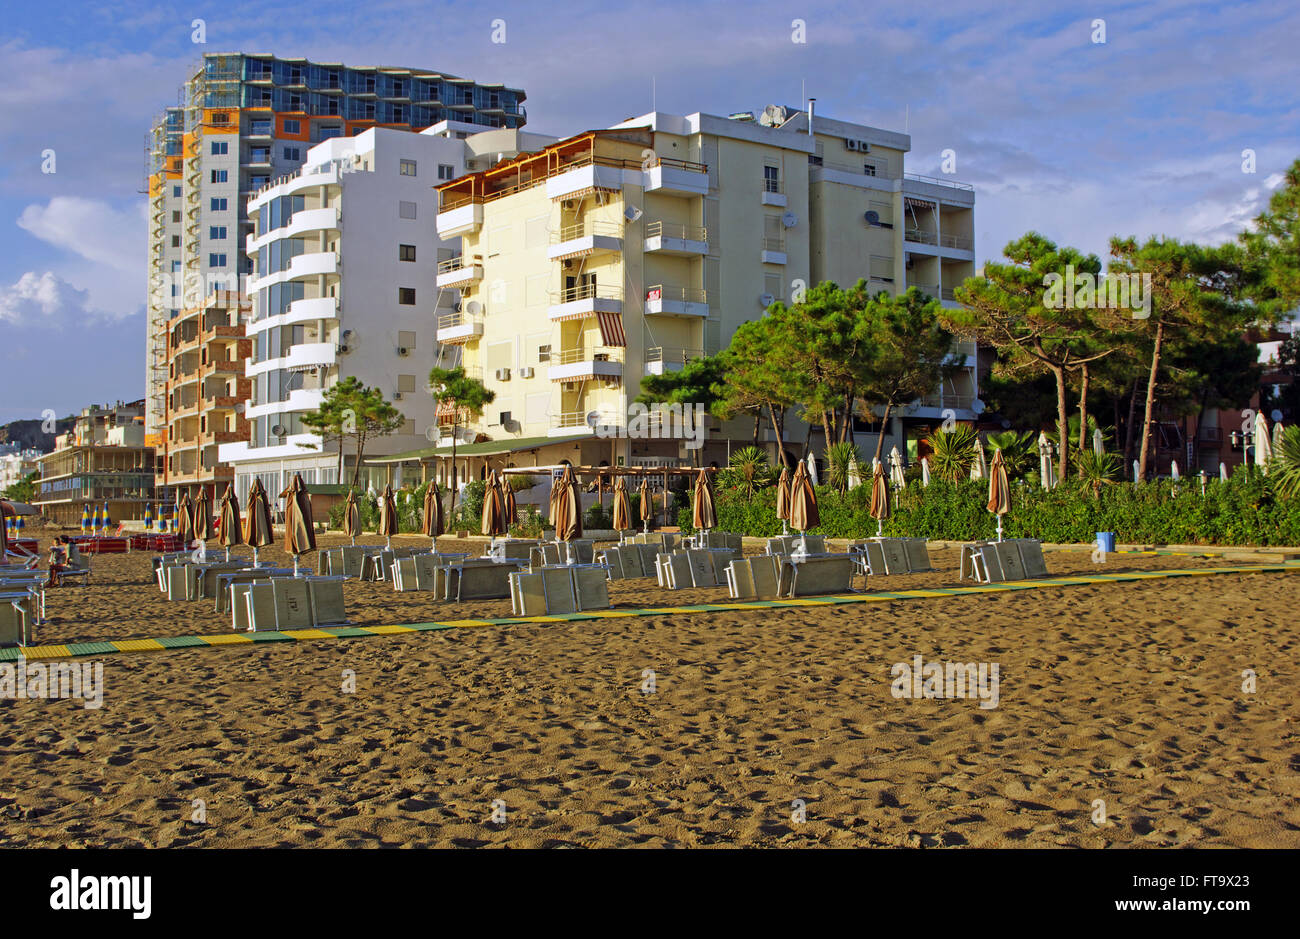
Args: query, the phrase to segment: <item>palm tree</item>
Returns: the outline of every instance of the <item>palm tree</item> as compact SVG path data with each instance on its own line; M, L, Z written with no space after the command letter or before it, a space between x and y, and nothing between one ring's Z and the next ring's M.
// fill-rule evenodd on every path
M854 444L848 441L833 444L826 449L826 458L828 470L828 482L842 494L848 490L850 472L853 465L861 465L862 455L858 447Z
M1033 432L1007 431L987 434L987 440L994 448L1002 453L1005 468L1009 478L1013 479L1025 475L1038 457L1036 439Z
M927 441L932 451L931 462L935 473L939 478L954 482L969 477L971 467L975 459L975 448L977 444L977 435L974 429L966 425L956 425L952 430L935 432Z
M1293 425L1284 429L1275 451L1269 475L1279 495L1285 498L1293 498L1300 494L1300 425Z
M730 458L728 470L725 471L724 484L743 489L748 496L752 497L756 491L771 484L772 480L772 472L766 453L758 447L748 446L733 452Z
M1116 454L1105 452L1098 454L1090 447L1076 452L1075 466L1079 477L1085 488L1092 488L1094 497L1098 497L1102 487L1113 483L1119 478L1121 464L1120 457Z

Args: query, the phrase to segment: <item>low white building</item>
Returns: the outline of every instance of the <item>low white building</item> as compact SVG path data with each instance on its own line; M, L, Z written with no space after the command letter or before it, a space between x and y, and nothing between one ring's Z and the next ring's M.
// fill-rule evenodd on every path
M325 141L310 149L301 171L267 184L247 204L255 226L245 248L255 267L247 288L254 309L247 330L254 351L245 368L254 390L244 409L251 426L251 440L220 446L219 459L234 466L236 492L245 493L256 475L273 496L298 472L308 484L339 483L337 445L311 432L301 421L304 414L318 408L327 389L349 376L378 389L406 416L400 432L367 444L367 455L391 454L427 444L429 428L435 425L435 406L427 390L427 377L437 358L434 326L440 314L456 309L457 291L438 288L437 265L457 254L459 239L440 240L436 231L437 184L463 175L467 169L511 155L538 136L509 129L482 132L473 125L444 122L420 133L381 128ZM347 448L344 482L350 478L351 450Z

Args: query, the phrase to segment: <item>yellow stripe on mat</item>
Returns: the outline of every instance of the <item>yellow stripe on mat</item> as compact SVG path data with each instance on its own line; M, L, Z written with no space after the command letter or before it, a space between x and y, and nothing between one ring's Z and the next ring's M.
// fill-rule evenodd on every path
M59 658L69 657L71 653L66 645L43 645L24 648L22 652L23 658L30 659Z
M409 627L398 625L386 625L384 626L369 626L361 627L374 634L386 635L410 633L416 631Z
M233 633L228 634L220 634L208 636L197 637L209 645L225 645L250 643L254 641L245 634Z
M129 640L116 640L112 642L121 652L150 651L157 651L166 648L165 646L153 639L131 639Z

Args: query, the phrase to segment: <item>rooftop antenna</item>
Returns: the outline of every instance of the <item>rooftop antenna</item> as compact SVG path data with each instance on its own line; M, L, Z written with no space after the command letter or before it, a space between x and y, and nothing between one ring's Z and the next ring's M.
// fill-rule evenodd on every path
M657 112L657 98L656 77L652 75L652 113Z
M909 132L910 120L910 103L907 105L905 105L905 134Z

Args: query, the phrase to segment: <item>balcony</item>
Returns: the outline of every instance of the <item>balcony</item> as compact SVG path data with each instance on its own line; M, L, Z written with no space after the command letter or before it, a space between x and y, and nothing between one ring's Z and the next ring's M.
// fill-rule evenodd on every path
M456 288L477 282L483 278L484 273L480 257L474 256L468 263L461 255L441 262L437 266L437 272L436 283L439 288Z
M936 298L940 297L940 286L936 284L921 283L913 282L909 280L906 286L908 289L915 288L927 296L932 298Z
M684 197L706 196L710 188L706 164L658 157L649 167L644 169L642 185L645 191Z
M341 220L338 207L328 207L299 210L282 226L256 234L248 235L246 241L247 252L251 253L270 241L297 236L305 233L321 231L336 231L340 229Z
M567 349L552 353L548 369L548 378L552 381L574 382L601 379L621 379L623 372L623 349L618 347L600 347Z
M277 369L312 370L333 366L336 362L336 346L329 342L307 342L292 346L287 355L258 362L250 362L246 370L248 378Z
M554 262L609 253L617 253L623 250L622 226L617 223L604 221L587 221L571 225L551 233L548 258Z
M478 231L483 222L484 208L482 202L464 202L445 207L436 217L436 228L440 238L446 239Z
M623 185L623 160L614 165L593 160L547 179L547 197L553 201L573 199L596 191L621 192Z
M318 388L300 389L291 390L283 400L252 404L246 408L245 417L251 419L284 413L305 412L318 409L323 401L324 391Z
M593 431L607 435L616 435L623 426L623 422L616 412L606 409L597 408L587 411L579 411L563 412L553 415L548 435L555 437L571 436Z
M787 206L787 199L784 189L784 182L778 179L764 178L760 194L761 204L766 206L783 207Z
M709 311L707 293L702 289L660 285L647 288L644 310L645 315L657 315L692 318L707 318Z
M706 228L656 221L646 224L643 247L644 252L671 256L700 257L708 254L708 237Z
M339 258L336 252L313 252L299 255L293 258L288 269L288 279L295 279L302 277L335 274L339 271Z
M548 317L551 321L560 321L585 318L598 314L621 314L623 310L623 293L620 287L586 284L551 293Z
M973 239L968 237L955 235L941 234L939 238L939 245L942 247L966 251L973 251Z
M244 371L244 359L220 359L212 361L201 367L200 371L205 378L217 374L242 376Z
M201 433L198 438L200 445L204 447L214 445L235 443L247 439L247 435L237 431L219 430Z
M646 349L644 375L662 375L667 372L680 371L689 361L705 357L704 349L689 349L657 346Z
M760 258L762 264L786 265L788 258L786 251L786 244L784 236L769 236L761 239Z
M463 312L454 312L439 316L437 326L436 339L439 343L448 344L461 344L482 336L484 329L482 318L473 316Z
M318 297L295 300L291 302L286 313L282 315L282 325L314 320L330 320L339 318L339 300L335 297Z

